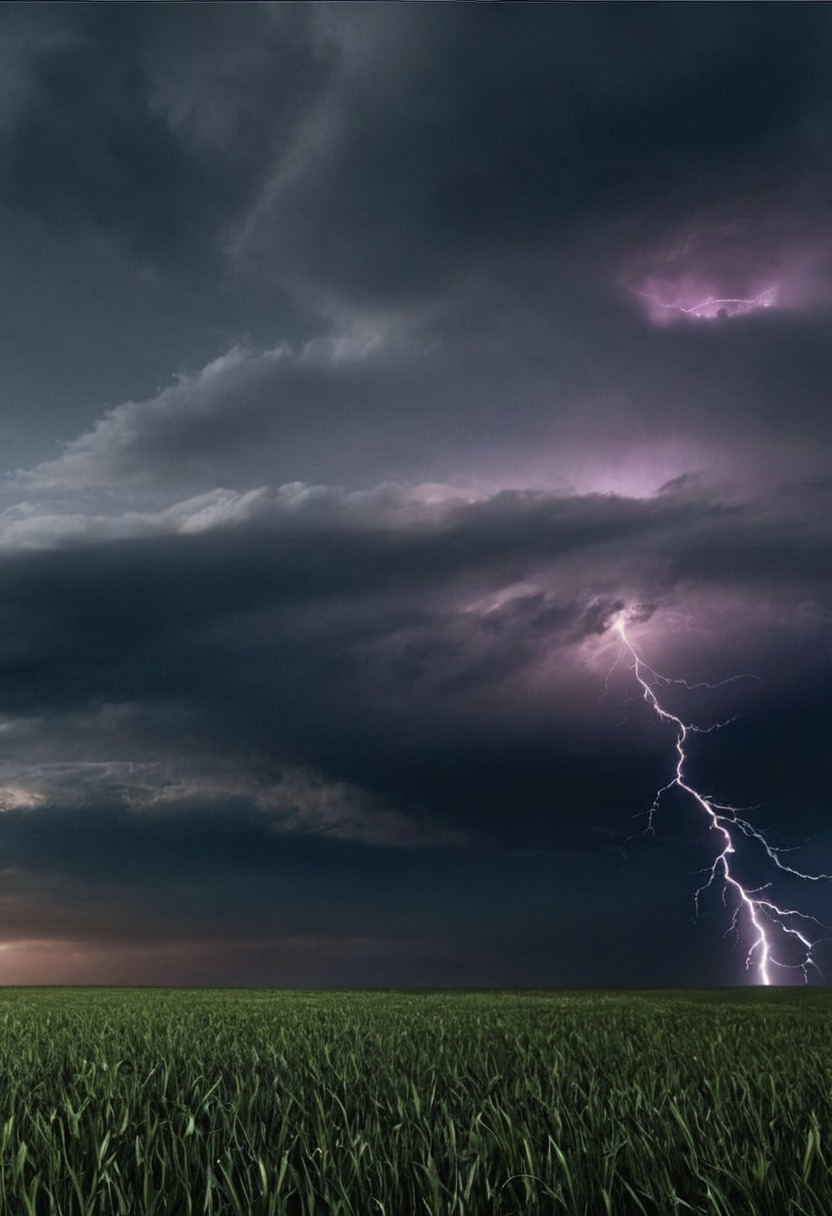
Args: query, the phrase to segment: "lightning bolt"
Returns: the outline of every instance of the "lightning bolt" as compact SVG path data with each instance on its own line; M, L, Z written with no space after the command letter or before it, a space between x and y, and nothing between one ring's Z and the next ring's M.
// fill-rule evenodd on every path
M713 319L723 309L728 316L746 313L758 308L770 308L776 303L777 293L776 287L769 287L754 298L719 298L710 296L690 306L685 306L680 303L666 303L653 294L642 292L643 297L650 300L663 309L700 318Z
M710 830L716 834L717 851L712 863L706 870L707 878L695 892L694 905L698 916L701 895L716 884L720 886L723 905L733 904L732 918L727 933L739 934L744 929L751 939L746 956L746 970L754 968L759 982L764 985L771 984L772 967L802 970L804 982L808 982L810 967L820 974L812 952L820 939L809 937L812 925L825 928L816 918L798 910L781 906L769 897L771 882L756 888L748 887L738 878L733 865L737 853L736 844L741 837L756 842L772 868L802 880L814 882L832 878L830 874L807 874L785 863L780 855L788 850L774 848L761 832L740 815L739 808L717 803L690 784L686 775L688 741L692 733L708 734L729 724L725 721L705 728L686 722L661 702L659 690L671 684L680 684L686 688L719 687L731 681L721 681L718 685L688 684L682 680L671 680L655 671L640 655L627 632L628 610L624 609L610 623L620 639L619 659L623 651L629 655L632 671L642 691L643 698L657 718L671 725L675 732L676 761L672 779L658 790L647 814L647 832L652 831L654 818L664 794L675 787L687 795L705 816ZM797 964L781 962L776 956L777 945L785 940L798 948L800 960Z

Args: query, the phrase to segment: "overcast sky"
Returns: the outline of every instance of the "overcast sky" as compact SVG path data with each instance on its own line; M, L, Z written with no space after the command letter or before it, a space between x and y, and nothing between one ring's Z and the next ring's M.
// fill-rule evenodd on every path
M692 735L687 777L716 802L737 806L796 869L832 871L828 760L832 663L832 11L827 5L9 4L0 5L0 252L4 299L0 338L0 981L306 985L661 984L747 983L748 926L715 884L693 903L720 844L696 802L671 789L644 834L655 792L674 777L674 729L646 705L615 620L655 671L715 689L657 685L674 714L716 732ZM832 923L832 882L801 884L771 866L747 833L736 870L744 883ZM812 983L831 982L832 944L820 942ZM778 982L803 982L800 968L777 970Z

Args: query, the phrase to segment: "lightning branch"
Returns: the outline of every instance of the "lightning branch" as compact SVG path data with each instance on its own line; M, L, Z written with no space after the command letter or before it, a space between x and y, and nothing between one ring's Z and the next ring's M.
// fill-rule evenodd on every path
M719 687L730 681L722 681L717 685L690 684L660 675L644 660L627 632L628 613L626 609L615 617L611 626L620 638L620 652L629 656L631 669L641 689L644 700L656 717L675 730L675 764L671 780L658 790L647 814L647 831L652 830L654 817L665 794L675 787L686 795L706 818L709 829L715 834L716 854L693 898L698 916L702 894L716 886L731 917L728 932L747 939L746 968L754 972L760 984L771 985L773 969L800 970L806 983L811 969L818 970L813 951L820 938L811 936L817 928L826 928L815 917L776 902L771 895L771 882L752 888L742 881L736 871L737 843L743 839L754 841L760 848L767 864L774 870L808 882L828 880L832 875L806 873L786 863L781 856L786 850L773 847L762 832L741 815L739 808L716 802L693 786L687 776L688 747L691 734L708 734L729 724L723 721L705 729L685 721L662 703L662 690L671 684L679 684L688 689L700 687ZM778 956L779 948L788 942L799 961L787 962Z

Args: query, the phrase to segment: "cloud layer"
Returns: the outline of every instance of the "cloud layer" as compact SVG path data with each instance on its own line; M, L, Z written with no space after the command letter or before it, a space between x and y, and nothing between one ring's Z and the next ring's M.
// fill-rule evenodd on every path
M675 695L697 722L737 719L695 748L696 775L728 801L757 806L778 844L802 844L806 862L831 868L823 754L829 721L832 537L829 470L832 273L829 239L830 16L823 7L242 5L184 6L9 8L0 119L0 238L17 307L3 336L5 470L0 485L0 829L7 978L369 983L698 982L741 979L741 959L724 947L718 909L689 926L692 874L712 856L702 823L671 799L652 839L626 843L672 765L672 743L639 698L610 622L630 606L633 638L660 672L724 686Z

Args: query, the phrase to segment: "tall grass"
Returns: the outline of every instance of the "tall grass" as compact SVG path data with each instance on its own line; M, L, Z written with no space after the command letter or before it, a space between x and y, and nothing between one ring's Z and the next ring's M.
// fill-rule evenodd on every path
M717 1216L829 1216L832 1209L832 994L817 989L694 993L517 992L421 993L0 989L0 1216L202 1216L500 1216L713 1214Z

